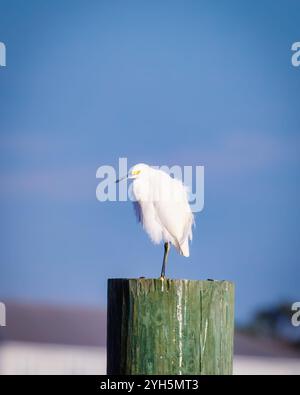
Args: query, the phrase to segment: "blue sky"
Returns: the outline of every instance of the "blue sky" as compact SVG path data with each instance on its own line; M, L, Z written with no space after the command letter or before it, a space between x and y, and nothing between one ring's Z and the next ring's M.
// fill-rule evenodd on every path
M96 200L96 169L101 165L117 165L119 157L127 157L130 165L141 162L157 165L205 165L205 210L196 215L196 226L190 259L184 259L172 251L168 268L169 277L201 279L212 278L233 280L236 284L236 314L238 320L247 320L256 308L285 299L293 301L299 300L299 257L300 133L299 129L300 69L291 65L291 44L300 40L299 23L300 2L200 1L42 1L0 1L0 40L7 46L7 67L0 68L0 200L1 206L0 297L56 303L106 304L106 278L119 277L159 276L163 249L153 246L137 224L130 203L101 203Z

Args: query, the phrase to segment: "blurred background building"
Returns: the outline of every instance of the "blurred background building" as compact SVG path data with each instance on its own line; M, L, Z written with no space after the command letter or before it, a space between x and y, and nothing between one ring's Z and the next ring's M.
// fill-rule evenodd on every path
M88 309L77 306L69 307L29 304L21 304L11 302L6 303L8 312L7 317L8 326L0 329L0 374L106 374L106 312L100 308ZM300 348L293 347L289 342L264 336L236 331L235 340L234 374L300 374Z

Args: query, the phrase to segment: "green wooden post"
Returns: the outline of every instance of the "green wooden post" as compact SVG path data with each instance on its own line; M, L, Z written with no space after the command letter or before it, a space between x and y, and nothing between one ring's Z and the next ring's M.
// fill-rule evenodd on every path
M108 279L107 367L107 374L196 374L232 374L233 339L234 329L234 284L227 281L203 281L162 279L142 279Z

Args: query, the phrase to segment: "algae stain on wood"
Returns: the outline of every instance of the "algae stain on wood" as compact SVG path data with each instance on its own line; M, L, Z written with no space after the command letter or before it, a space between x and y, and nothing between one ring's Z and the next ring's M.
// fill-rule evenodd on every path
M232 283L227 281L210 281L145 279L108 279L107 374L232 374L233 335L234 329L234 287Z

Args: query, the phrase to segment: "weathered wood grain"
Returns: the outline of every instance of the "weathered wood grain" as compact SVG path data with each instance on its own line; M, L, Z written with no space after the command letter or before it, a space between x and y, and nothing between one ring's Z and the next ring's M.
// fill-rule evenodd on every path
M111 279L108 282L107 374L231 374L232 374L233 338L234 328L234 285L227 281L204 281L160 279L143 279Z

